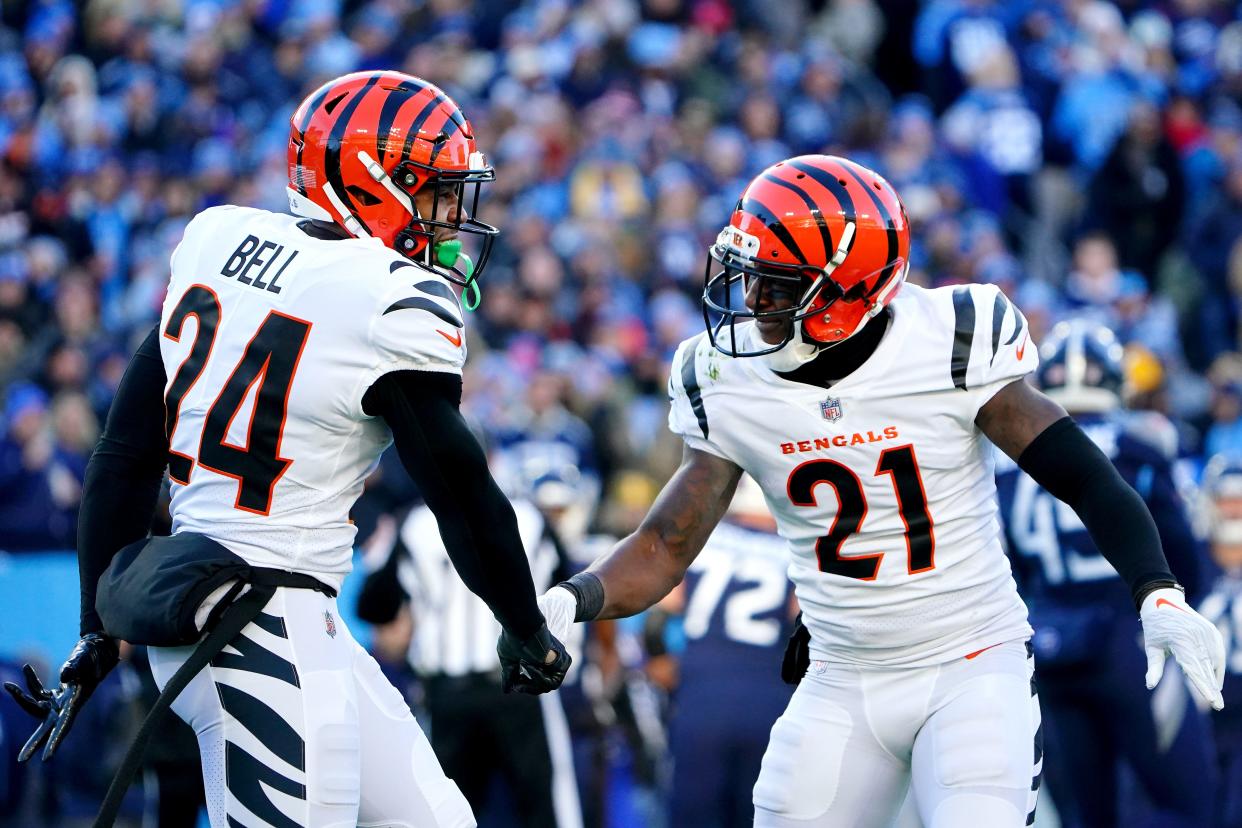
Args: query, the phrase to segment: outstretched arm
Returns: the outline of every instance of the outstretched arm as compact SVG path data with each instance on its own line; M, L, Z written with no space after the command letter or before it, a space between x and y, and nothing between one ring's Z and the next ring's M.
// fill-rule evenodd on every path
M490 474L483 449L468 428L460 412L461 378L457 374L406 370L385 374L363 395L364 412L383 417L390 426L402 463L418 485L436 520L451 562L467 587L485 601L503 628L498 647L504 692L542 693L558 688L572 662L562 643L551 635L536 602L532 578L513 509Z
M544 623L535 601L534 587L512 507L491 476L483 449L460 413L461 379L457 374L419 371L399 371L384 375L364 394L364 412L384 419L392 430L399 457L434 514L452 563L465 584L487 604L503 627L523 640L535 634Z
M658 602L678 584L724 514L737 486L742 470L734 463L706 452L685 447L681 466L665 486L638 529L567 584L580 584L594 576L602 590L597 611L593 612L597 597L578 595L577 620L617 618L636 614ZM585 589L592 590L588 580Z
M1166 562L1155 523L1146 505L1132 487L1127 484L1108 457L1085 435L1063 408L1020 379L1003 388L980 409L976 422L982 431L1041 486L1074 509L1099 550L1131 588L1137 606L1151 589L1175 584L1175 580Z
M1145 503L1105 456L1060 407L1019 379L999 391L979 410L976 425L1041 486L1074 509L1101 553L1129 585L1141 618L1148 664L1147 687L1153 689L1163 673L1166 653L1172 652L1192 687L1217 710L1224 706L1221 694L1225 664L1224 645L1218 630L1185 602L1183 591L1170 572L1154 521Z

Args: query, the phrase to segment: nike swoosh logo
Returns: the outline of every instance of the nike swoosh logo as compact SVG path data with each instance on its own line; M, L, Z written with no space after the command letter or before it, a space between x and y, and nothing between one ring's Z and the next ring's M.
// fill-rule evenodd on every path
M974 659L983 653L995 647L1001 646L999 643L995 645L991 645L966 655L964 658L968 660Z
M1019 361L1023 359L1025 348L1028 341L1028 337L1024 334L1022 342L1016 351L1016 356Z
M1155 607L1158 608L1163 605L1166 605L1180 611L1185 612L1186 610L1179 606L1166 599L1161 598L1156 600Z
M437 333L457 347L461 347L462 342L461 332L456 332L452 335L451 335L440 329L435 329Z

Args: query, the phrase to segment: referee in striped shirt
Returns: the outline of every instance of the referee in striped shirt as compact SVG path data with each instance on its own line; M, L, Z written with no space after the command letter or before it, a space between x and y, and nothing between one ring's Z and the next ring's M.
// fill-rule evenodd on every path
M501 628L484 602L468 590L452 566L433 514L425 505L414 508L401 525L385 563L368 576L359 599L359 617L373 624L389 623L408 607L415 625L408 657L424 688L430 742L447 775L455 781L478 816L484 813L494 780L499 777L506 781L519 824L542 828L581 828L582 820L566 718L557 692L537 696L502 693L496 642ZM515 499L512 503L538 594L571 574L565 553L539 510L529 500ZM573 671L579 665L580 642L565 643L574 655Z

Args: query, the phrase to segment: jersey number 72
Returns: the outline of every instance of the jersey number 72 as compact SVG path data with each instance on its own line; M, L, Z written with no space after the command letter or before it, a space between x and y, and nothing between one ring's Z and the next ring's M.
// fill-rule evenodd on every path
M249 342L243 354L206 414L196 458L169 449L169 475L172 480L187 486L195 464L239 481L235 509L262 515L270 514L273 487L293 461L280 456L280 444L285 421L290 388L312 323L271 310ZM197 382L210 357L221 315L221 305L214 291L202 285L191 285L172 311L162 335L179 343L187 317L194 316L199 324L188 356L182 361L166 393L166 432L171 446L184 397ZM227 434L251 388L258 383L244 446L226 442Z

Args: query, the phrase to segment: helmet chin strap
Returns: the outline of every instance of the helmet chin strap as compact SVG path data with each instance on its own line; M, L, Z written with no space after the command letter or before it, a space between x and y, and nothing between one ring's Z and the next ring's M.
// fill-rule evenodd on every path
M782 373L792 371L812 360L824 349L825 345L814 341L805 336L802 327L802 320L798 320L793 323L793 329L791 338L783 347L765 356L772 370ZM753 335L759 336L755 329Z
M433 235L421 252L422 263L430 268L435 264L448 268L460 268L473 288L473 301L470 297L465 300L466 307L471 310L476 308L481 298L477 284L470 278L473 274L474 264L470 257L461 251L461 243L457 238L436 243ZM398 188L380 164L364 151L360 150L357 156L373 179L387 190L410 214L414 220L421 221L422 217L413 199L405 192ZM482 154L474 153L470 159L472 168L482 165ZM334 195L329 191L330 199Z
M785 346L767 356L773 370L784 372L791 371L812 360L822 351L839 343L821 343L811 338L803 329L802 320L795 320L792 334ZM823 270L809 289L809 293L815 293L837 268L842 265L852 248L856 232L855 221L846 221L835 251ZM838 342L844 341L855 334L879 310L879 306L873 306L872 310L864 316L857 327Z
M849 340L860 331L886 307L881 302L875 301L861 317L856 327L841 339L831 342L820 342L810 337L803 329L803 320L794 321L793 334L789 342L777 351L767 355L770 364L774 371L785 372L791 371L810 361L820 354Z
M887 306L889 298L904 282L909 269L908 261L896 278L891 279L889 283L872 302L871 307L863 314L855 328L842 338L833 342L818 342L804 332L801 320L794 322L793 334L789 342L777 351L766 356L774 371L785 372L791 371L812 360L819 354L849 340L860 331Z

